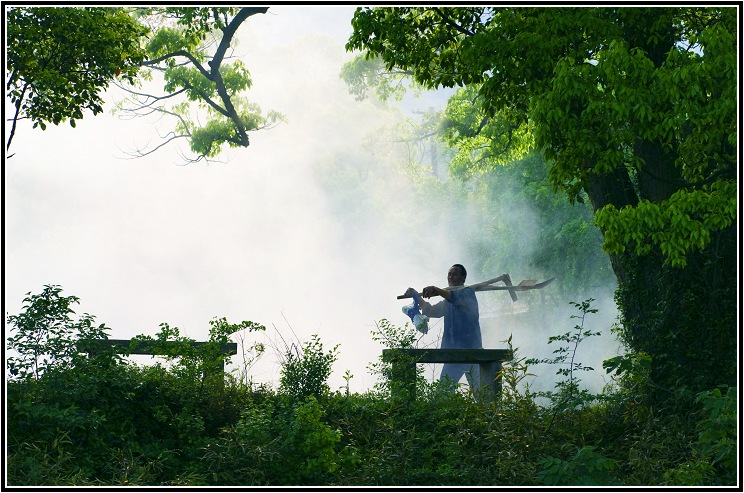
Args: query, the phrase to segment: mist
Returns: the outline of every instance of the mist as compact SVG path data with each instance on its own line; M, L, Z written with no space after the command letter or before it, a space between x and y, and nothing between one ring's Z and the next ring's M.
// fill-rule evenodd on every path
M249 148L225 151L222 163L182 165L177 149L168 148L138 160L123 160L121 149L151 140L157 121L125 121L111 115L87 116L73 129L63 125L41 132L22 125L13 143L15 156L5 162L5 312L19 314L25 292L39 293L45 284L61 284L64 294L80 297L79 313L88 312L110 328L110 338L128 338L140 334L155 335L163 322L196 340L207 340L210 319L225 316L233 324L246 319L267 326L266 333L236 334L241 343L263 342L268 350L250 370L251 380L276 385L281 367L281 352L293 343L299 346L317 333L326 351L338 345L338 357L329 384L333 391L345 386L344 373L351 372L350 392L365 392L377 381L368 369L384 349L370 337L381 318L402 327L409 321L400 309L408 301L395 299L409 287L446 284L446 271L455 262L469 267L468 284L509 272L513 281L550 278L552 273L531 271L528 261L534 239L534 210L510 211L509 216L521 233L524 265L484 266L467 246L474 236L489 241L482 210L472 203L437 200L437 188L419 194L406 167L405 148L394 144L390 132L417 108L444 107L448 91L397 104L354 100L338 76L343 63L353 57L343 49L353 8L271 8L269 15L252 17L241 31L236 54L244 60L253 77L249 100L286 114L288 123L252 134ZM515 304L504 291L478 293L484 347L501 348L509 336L522 357L549 358L556 347L547 344L548 337L572 330L576 309L550 300L560 278L540 292L524 292ZM605 382L600 361L618 353L619 345L609 331L617 315L611 284L593 294L600 312L587 318L586 326L603 334L580 345L578 359L598 371L580 376L587 387L597 392ZM551 389L557 368L539 364L528 383L537 390ZM419 347L437 347L442 329L442 320L432 320L429 333L420 339ZM426 376L437 379L439 365L426 365ZM239 372L243 362L237 357L228 368Z

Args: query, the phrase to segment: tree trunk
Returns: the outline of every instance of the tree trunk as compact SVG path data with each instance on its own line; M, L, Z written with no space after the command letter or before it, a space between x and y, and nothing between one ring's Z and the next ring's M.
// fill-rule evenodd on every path
M612 204L619 209L627 205L633 205L637 204L637 196L634 191L627 169L623 166L618 166L612 173L606 174L598 174L590 173L584 186L593 208L595 212L607 205ZM610 255L611 265L619 283L624 281L626 277L625 269L616 255Z
M648 353L652 358L651 380L656 386L656 394L661 399L672 397L675 390L683 387L695 392L712 389L721 384L735 386L737 371L737 325L736 270L736 229L732 226L713 235L714 239L705 251L690 253L687 268L675 268L663 265L663 257L658 251L642 257L627 252L618 258L627 278L619 284L616 298L621 312L623 330L621 336L633 351Z
M689 254L686 268L675 268L664 264L664 257L657 247L650 254L640 257L631 251L609 257L618 281L616 298L621 316L621 337L632 351L646 353L652 357L651 378L654 399L663 400L673 397L678 389L685 388L694 392L712 389L721 384L736 386L736 309L736 231L733 225L725 230L712 233L712 241L705 250ZM589 175L585 188L595 211L610 203L619 208L637 203L636 189L641 193L640 197L656 201L664 200L677 190L681 179L671 156L663 154L660 147L647 143L639 143L636 149L647 162L647 169L639 174L635 190L625 168L618 168L612 174Z

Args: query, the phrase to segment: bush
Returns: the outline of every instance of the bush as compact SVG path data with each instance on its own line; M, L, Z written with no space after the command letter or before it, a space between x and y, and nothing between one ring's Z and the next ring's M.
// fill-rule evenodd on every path
M287 348L284 355L285 359L282 365L279 389L294 398L301 400L310 396L320 399L330 391L327 381L332 371L332 365L336 361L338 345L334 346L330 351L324 354L322 343L315 333L308 342L304 343L301 353L294 344Z

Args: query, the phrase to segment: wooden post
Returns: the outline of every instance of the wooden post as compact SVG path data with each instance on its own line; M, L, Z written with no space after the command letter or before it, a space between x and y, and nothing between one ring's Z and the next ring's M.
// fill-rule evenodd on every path
M385 358L385 351L389 351L387 355L391 364L391 393L393 398L407 399L414 398L416 393L416 360L402 349L383 350L383 358Z

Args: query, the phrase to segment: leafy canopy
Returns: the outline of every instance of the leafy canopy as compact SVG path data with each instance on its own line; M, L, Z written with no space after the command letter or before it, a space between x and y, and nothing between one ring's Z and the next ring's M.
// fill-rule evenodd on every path
M611 254L622 254L634 232L642 233L648 241L634 251L646 254L648 244L661 250L670 265L685 266L687 253L707 247L710 233L732 225L735 211L736 115L736 8L581 8L406 7L402 8L357 8L352 24L354 29L346 48L362 51L368 59L380 58L385 70L410 73L415 82L427 88L466 86L450 103L449 138L462 149L455 168L476 171L487 168L493 149L517 152L528 152L531 143L551 161L550 177L552 185L576 201L586 192L597 214L596 219L605 236L604 249ZM658 209L657 219L639 228L637 209L651 203Z
M86 109L95 115L102 111L102 94L116 75L126 80L134 78L145 54L139 39L147 33L147 28L121 9L96 7L72 8L29 7L19 8L13 7L7 10L7 93L16 110L16 118L27 118L33 121L33 126L45 129L47 123L58 124L67 120L73 128Z
M195 161L216 157L225 143L232 148L249 146L248 132L271 126L285 119L281 114L271 111L264 115L256 103L249 103L242 94L251 87L250 73L240 59L232 59L237 30L248 17L268 11L268 7L142 7L138 8L16 7L8 10L8 72L7 93L16 110L7 146L11 143L18 120L27 118L43 130L49 122L57 124L68 120L73 127L87 109L95 115L102 111L104 93L111 82L130 93L128 99L117 104L118 110L135 117L159 113L173 119L175 129L164 136L164 142L150 149L136 149L133 156L144 156L177 139L187 139ZM162 93L139 92L143 82L155 80L155 74L162 78Z

